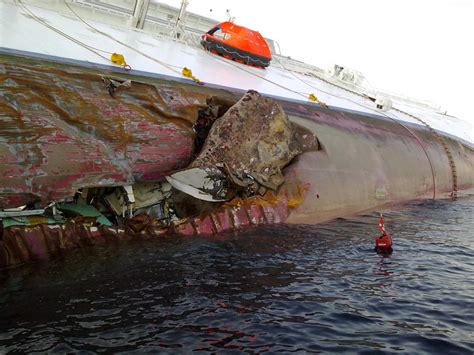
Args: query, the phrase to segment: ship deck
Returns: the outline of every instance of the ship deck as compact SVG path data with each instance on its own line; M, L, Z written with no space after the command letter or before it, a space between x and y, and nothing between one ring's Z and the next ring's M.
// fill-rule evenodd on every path
M233 91L245 91L252 89L273 98L309 103L308 95L312 93L331 108L387 118L418 125L423 125L417 118L421 119L437 131L462 141L470 146L474 146L474 137L469 123L454 117L441 114L425 106L418 106L402 100L393 100L393 104L396 109L385 112L376 109L374 102L358 93L354 93L325 81L275 66L271 66L265 70L246 66L209 53L202 48L177 41L152 35L143 31L117 27L107 24L86 20L92 27L83 22L71 12L67 15L29 5L25 8L13 3L0 2L0 52L32 57L39 59L49 59L91 67L125 71L122 67L115 66L107 59L112 52L122 53L131 68L128 74L163 78L187 82L191 81L181 75L181 69L185 67L190 68L195 76L207 86L231 89ZM95 30L107 33L109 38Z

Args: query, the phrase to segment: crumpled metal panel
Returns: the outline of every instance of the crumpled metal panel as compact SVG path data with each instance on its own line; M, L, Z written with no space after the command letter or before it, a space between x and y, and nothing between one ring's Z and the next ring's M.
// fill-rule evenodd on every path
M197 111L205 106L206 94L185 91L182 84L178 87L167 85L157 86L135 82L128 88L119 87L112 97L106 88L101 76L73 70L64 70L38 65L14 64L0 61L0 208L14 207L37 201L46 202L72 196L78 188L90 186L112 186L159 180L165 175L190 163L193 147L192 123L197 119Z

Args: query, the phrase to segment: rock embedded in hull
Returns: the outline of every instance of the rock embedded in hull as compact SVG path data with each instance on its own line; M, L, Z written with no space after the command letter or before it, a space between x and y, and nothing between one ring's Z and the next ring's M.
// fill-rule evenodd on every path
M218 167L225 171L231 185L238 190L243 191L244 195L252 195L258 192L263 192L267 189L275 190L284 183L282 170L295 157L305 151L315 148L317 141L311 132L290 122L286 114L282 108L275 100L261 96L258 92L250 90L221 117L215 121L200 153L190 165L188 170L174 174L182 182L186 182L186 175L189 175L189 184L196 188L196 176L195 169L200 167L203 171L212 167ZM207 184L203 179L202 190L208 192ZM222 200L222 195L214 196L215 201ZM204 198L198 194L190 194L195 197L205 199L209 197ZM189 193L188 189L177 188Z

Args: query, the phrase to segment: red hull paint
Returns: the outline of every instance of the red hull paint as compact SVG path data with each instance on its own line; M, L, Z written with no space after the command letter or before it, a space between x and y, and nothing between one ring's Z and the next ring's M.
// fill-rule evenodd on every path
M2 84L0 88L0 110L2 117L0 124L0 208L10 208L38 201L43 204L71 196L81 187L127 185L135 182L156 181L173 171L189 164L193 150L193 139L192 124L196 119L198 109L205 106L206 95L188 92L167 85L155 86L134 82L126 91L121 88L111 97L99 76L70 70L66 71L56 69L8 64L0 62Z

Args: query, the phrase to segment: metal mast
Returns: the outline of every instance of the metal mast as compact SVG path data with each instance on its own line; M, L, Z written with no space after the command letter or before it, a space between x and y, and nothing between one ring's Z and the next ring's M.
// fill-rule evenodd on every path
M136 0L131 21L131 23L132 27L140 29L143 29L145 24L146 17L150 3L150 0Z
M185 33L185 23L186 11L188 4L189 6L189 1L187 0L182 0L180 10L176 21L175 28L176 34L176 38L180 39L184 39Z

